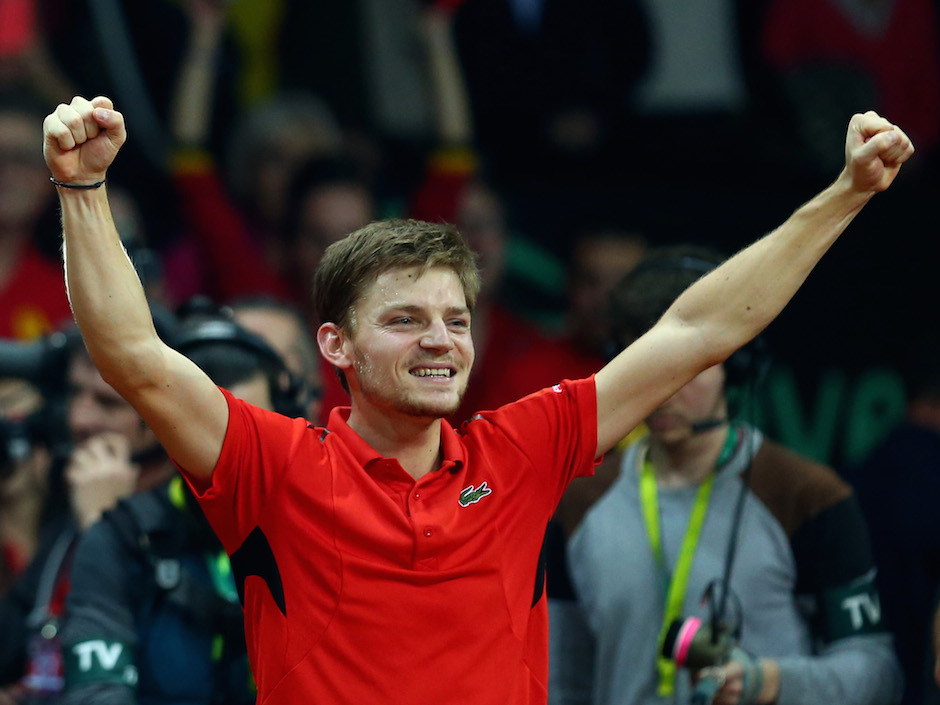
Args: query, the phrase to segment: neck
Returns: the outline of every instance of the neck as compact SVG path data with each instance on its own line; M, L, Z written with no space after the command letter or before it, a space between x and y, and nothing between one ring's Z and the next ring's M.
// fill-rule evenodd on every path
M691 435L684 439L670 443L663 442L651 437L648 454L648 458L655 472L659 486L668 487L684 487L698 485L715 469L730 430L727 423L708 431Z
M404 470L416 480L439 467L441 463L441 419L394 416L382 413L367 413L353 405L347 424L376 451L385 457L396 458Z

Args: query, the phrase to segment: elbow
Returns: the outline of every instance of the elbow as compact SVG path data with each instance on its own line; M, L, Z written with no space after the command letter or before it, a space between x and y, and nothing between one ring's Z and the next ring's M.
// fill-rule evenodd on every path
M165 367L164 356L165 345L156 338L153 342L137 345L119 345L109 346L105 349L88 348L90 358L104 381L112 387L126 399L131 399L142 390L156 386L164 375L162 371Z

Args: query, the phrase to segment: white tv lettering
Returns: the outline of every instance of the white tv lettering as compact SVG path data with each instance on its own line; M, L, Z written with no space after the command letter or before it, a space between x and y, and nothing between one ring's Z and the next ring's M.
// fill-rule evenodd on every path
M877 624L880 620L881 609L879 599L872 600L871 596L867 594L862 594L847 598L842 602L841 607L849 612L853 629L860 629L863 625L866 616L871 624Z
M91 670L93 664L92 655L96 656L98 661L105 670L111 670L115 667L124 647L119 642L109 645L101 640L94 640L75 645L72 650L78 657L79 669L84 672Z

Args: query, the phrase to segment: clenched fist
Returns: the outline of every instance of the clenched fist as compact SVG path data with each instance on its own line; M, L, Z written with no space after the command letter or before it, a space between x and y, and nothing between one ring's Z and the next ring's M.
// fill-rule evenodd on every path
M126 139L126 133L123 115L113 109L113 102L107 97L100 96L90 100L76 96L68 105L62 103L44 121L44 134L43 151L46 162L54 178L62 182L79 185L96 183L105 179L106 172Z

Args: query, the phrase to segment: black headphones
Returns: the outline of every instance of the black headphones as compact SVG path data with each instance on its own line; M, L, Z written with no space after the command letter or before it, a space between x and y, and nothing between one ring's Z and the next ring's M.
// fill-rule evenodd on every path
M258 359L261 364L260 369L269 381L273 406L278 413L293 418L304 416L311 396L304 382L290 371L282 358L275 349L259 336L247 330L234 321L230 308L219 307L202 300L184 304L179 324L173 337L173 347L184 355L191 356L193 352L215 345L224 345L245 351Z
M759 335L737 350L723 363L726 379L726 389L738 390L759 385L763 380L770 368L771 359L767 343L763 335ZM627 276L641 278L644 274L658 271L686 272L700 277L712 271L721 263L717 256L714 260L701 256L682 254L680 255L648 258L640 262Z

